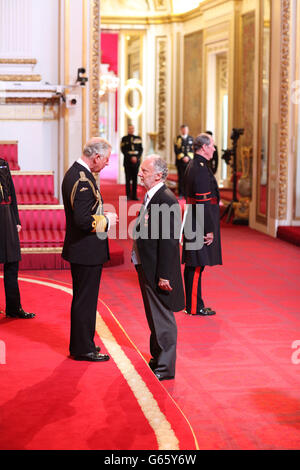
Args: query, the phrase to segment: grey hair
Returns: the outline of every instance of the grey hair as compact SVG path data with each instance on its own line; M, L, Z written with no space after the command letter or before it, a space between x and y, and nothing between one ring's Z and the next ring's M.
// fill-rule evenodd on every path
M83 153L86 157L91 158L93 155L98 154L102 157L106 157L108 155L112 148L108 141L104 139L99 139L99 141L92 142L92 141L89 142L84 146Z
M200 133L195 139L193 145L194 152L201 149L203 146L204 145L209 145L211 141L211 136L206 133Z
M162 173L162 178L161 176L162 181L165 181L167 177L168 173L168 169L166 161L161 157L158 155L151 155L147 158L151 158L153 162L153 167L156 174L158 173Z

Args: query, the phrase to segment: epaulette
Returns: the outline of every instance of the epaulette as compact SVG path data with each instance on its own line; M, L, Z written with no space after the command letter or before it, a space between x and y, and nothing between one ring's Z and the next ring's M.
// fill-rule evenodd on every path
M79 176L80 174L80 177L75 183L72 189L70 199L71 205L73 209L74 201L79 182L85 182L89 184L94 194L96 201L92 209L93 210L96 206L98 202L101 207L102 203L100 194L98 190L96 192L96 190L92 182L86 176L84 172L80 170Z

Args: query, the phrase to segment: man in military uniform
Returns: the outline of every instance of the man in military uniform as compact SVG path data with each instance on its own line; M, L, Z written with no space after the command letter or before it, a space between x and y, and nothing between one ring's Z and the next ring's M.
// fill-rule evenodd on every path
M204 242L201 249L189 249L189 247L194 241L184 237L182 263L185 263L184 276L186 299L186 314L206 316L213 315L217 313L209 307L205 307L202 292L202 274L205 266L211 266L222 264L220 233L220 220L219 205L220 197L217 182L208 164L212 157L215 149L213 140L211 136L205 133L198 135L194 142L194 158L190 163L186 171L184 179L185 193L189 211L191 211L191 218L187 217L187 221L191 221L192 229L190 233L199 233L199 214L196 209L198 205L202 205L204 210Z
M214 145L215 147L215 151L214 151L212 159L209 162L209 166L211 169L214 175L216 174L218 167L219 156L218 155L218 149L216 145ZM209 136L213 137L213 133L210 131L206 131L206 134L211 135Z
M176 159L176 164L178 175L178 194L180 198L184 196L184 187L183 180L185 171L190 161L193 157L193 137L189 135L189 130L188 125L184 124L180 126L180 135L178 135L175 141L174 148Z
M95 179L92 173L99 173L104 167L108 165L111 152L111 146L105 139L93 138L84 147L83 154L69 169L66 173L62 185L62 191L66 220L66 232L62 255L64 259L70 262L73 285L73 296L71 310L70 355L76 360L98 362L107 361L110 357L106 354L100 354L100 348L95 345L94 340L98 295L103 264L109 259L109 251L107 233L109 226L116 223L116 214L110 213L103 214L103 201Z
M18 280L19 261L21 260L21 255L19 237L18 233L21 229L16 197L15 190L8 164L6 161L0 158L0 262L4 264L4 283L6 303L6 317L29 319L34 318L35 314L25 312L21 305L20 294Z
M143 151L142 141L140 137L133 134L135 129L133 125L128 125L128 135L124 136L121 141L121 151L124 155L124 159L123 163L125 172L126 184L126 193L127 199L132 200L138 200L137 195L137 179L140 163L141 156Z

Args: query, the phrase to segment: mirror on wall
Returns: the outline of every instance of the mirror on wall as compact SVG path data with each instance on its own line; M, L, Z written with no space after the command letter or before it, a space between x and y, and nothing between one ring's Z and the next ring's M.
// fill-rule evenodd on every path
M125 91L124 102L126 118L126 129L129 124L134 124L136 134L141 133L141 112L143 105L142 73L143 65L142 53L143 49L143 35L135 32L128 32L126 35L126 58Z
M267 224L268 196L268 173L269 151L269 98L270 76L270 51L271 29L271 0L260 0L260 51L259 96L259 109L258 132L257 159L257 204L256 209L257 221Z

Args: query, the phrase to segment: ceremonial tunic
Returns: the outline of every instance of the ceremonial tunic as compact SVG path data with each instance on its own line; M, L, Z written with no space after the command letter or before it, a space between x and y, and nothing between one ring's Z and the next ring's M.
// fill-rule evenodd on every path
M19 237L17 230L17 225L21 225L19 217L16 197L15 190L8 164L6 161L0 158L0 263L16 262L20 261L21 257Z
M71 310L70 354L75 356L96 351L94 340L98 295L102 270L102 266L109 258L108 240L106 235L107 225L107 220L102 211L103 202L94 177L92 173L76 161L67 172L62 183L62 190L66 221L66 232L62 255L63 258L70 262L73 285L73 296Z
M185 139L182 135L178 135L175 141L174 148L176 159L176 164L178 172L178 192L181 197L184 193L184 184L183 180L185 171L189 162L184 162L183 159L185 157L192 159L194 154L193 153L193 136L187 135Z
M136 199L137 195L137 179L141 156L143 151L142 141L140 137L135 135L128 134L122 138L121 143L121 152L123 153L124 157L123 163L125 172L126 184L126 194L128 198ZM137 162L132 162L130 158L135 157L137 158ZM132 183L132 189L131 186L131 181Z
M18 281L19 262L21 258L20 243L17 229L17 225L21 225L20 223L15 190L8 163L4 160L0 158L0 263L4 263L4 282L6 306L6 314L16 314L21 307L21 302Z
M199 226L198 221L196 221L196 208L199 204L203 206L204 210L203 230L205 235L212 232L214 237L211 245L203 244L201 249L187 249L187 243L191 243L195 241L196 237L191 240L184 239L183 244L182 263L185 263L184 278L185 282L186 312L195 314L201 310L204 306L201 283L204 267L222 264L221 244L220 235L220 220L219 205L220 197L217 182L211 170L207 165L208 161L200 155L195 154L193 159L189 164L184 177L184 184L186 201L192 214L191 218L192 224L192 230L195 234Z

